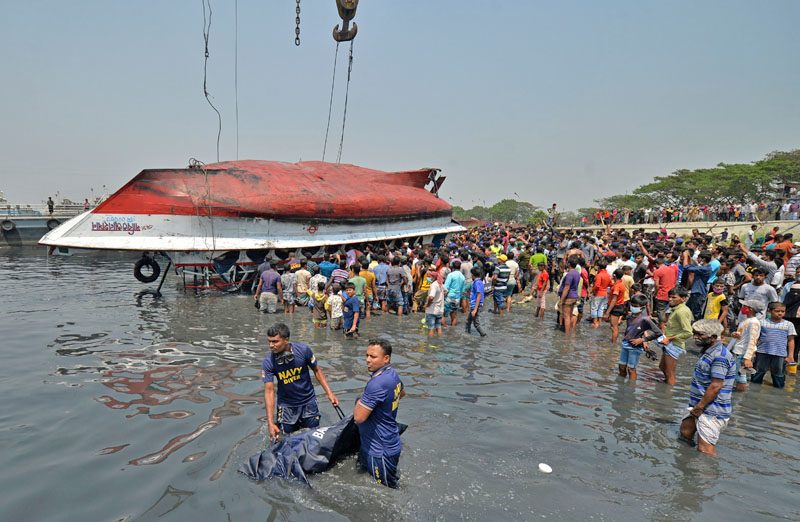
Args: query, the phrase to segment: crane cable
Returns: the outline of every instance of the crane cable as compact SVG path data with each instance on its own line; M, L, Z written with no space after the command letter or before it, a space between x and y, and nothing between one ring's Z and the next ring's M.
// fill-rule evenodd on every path
M235 99L235 114L236 136L236 159L239 160L239 110L238 87L238 0L235 0L234 4L235 14L234 24L235 26L235 36L234 49L235 53L234 60L234 77Z
M344 106L342 128L338 153L337 158L337 164L340 163L343 148L347 111L349 90L353 61L353 46L354 40L350 40L349 58L348 65L347 81L346 86Z
M211 7L211 0L201 0L203 8L203 34L205 47L204 54L204 72L203 87L204 95L208 103L217 115L218 119L218 130L216 144L216 154L217 162L219 162L219 151L221 132L221 114L211 101L209 92L207 88L207 67L209 56L209 41L211 25L212 8ZM208 13L205 12L208 7Z
M326 152L329 132L331 119L334 92L336 73L337 62L338 56L339 42L337 40L336 47L333 68L332 80L331 87L329 105L328 115L322 156L322 160L324 163Z

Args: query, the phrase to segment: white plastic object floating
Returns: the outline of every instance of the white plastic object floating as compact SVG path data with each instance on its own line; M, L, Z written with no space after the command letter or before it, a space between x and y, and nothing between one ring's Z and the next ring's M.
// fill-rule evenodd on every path
M550 473L553 471L551 467L548 464L544 463L539 463L538 467L541 472L546 473Z

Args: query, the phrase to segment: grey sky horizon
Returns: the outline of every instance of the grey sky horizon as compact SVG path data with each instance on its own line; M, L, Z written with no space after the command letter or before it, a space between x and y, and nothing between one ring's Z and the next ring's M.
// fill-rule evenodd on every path
M342 161L386 171L438 166L448 178L440 195L465 207L516 197L543 207L555 202L568 209L590 206L599 197L628 192L655 177L680 169L759 160L770 151L800 149L800 44L796 31L800 2L783 0L765 2L725 1L488 2L444 0L433 2L360 1ZM201 1L74 2L38 1L5 3L0 42L6 51L0 93L2 104L0 188L13 203L39 203L50 195L80 200L105 189L111 194L144 168L185 167L192 156L207 163L216 161L217 118L203 96L203 17ZM339 22L333 0L301 0L301 47L294 47L294 2L238 0L239 159L320 160L322 154L335 46L330 29ZM237 159L234 82L234 0L213 0L207 85L222 116L221 161ZM341 130L348 44L339 47L335 97L326 160L335 162Z

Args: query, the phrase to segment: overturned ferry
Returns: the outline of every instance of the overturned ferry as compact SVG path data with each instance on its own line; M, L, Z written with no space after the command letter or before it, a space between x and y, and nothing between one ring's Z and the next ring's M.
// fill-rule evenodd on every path
M39 242L54 249L97 249L142 251L144 256L135 264L134 275L142 282L154 282L162 272L156 259L160 254L183 275L185 286L239 288L253 279L256 268L265 258L279 263L301 258L319 260L323 255L369 243L394 247L406 242L438 245L449 235L465 229L452 219L452 207L437 195L444 178L435 168L395 172L385 172L352 165L311 161L295 163L250 160L204 164L197 162L183 169L146 169L93 210L80 214L47 233Z

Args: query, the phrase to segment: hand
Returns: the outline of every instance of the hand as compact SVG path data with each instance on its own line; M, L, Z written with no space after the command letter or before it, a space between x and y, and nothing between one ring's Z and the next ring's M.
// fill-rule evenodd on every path
M274 442L275 441L277 440L280 433L280 431L279 427L275 424L271 422L268 425L268 429L270 440Z
M699 406L695 406L695 407L691 409L690 413L693 417L698 418L703 414L704 410L703 408Z
M665 345L667 345L671 343L673 339L669 337L665 336L661 339L661 343Z
M746 368L753 368L753 364L751 359L744 359L743 362L743 366Z
M737 339L741 338L741 333L738 331L731 333L731 337Z
M335 407L339 406L339 401L335 394L331 393L327 395L329 396L328 397L333 406Z
M791 364L795 363L792 353L785 358L786 363Z
M471 313L471 314L473 318L476 317L477 313L477 310L473 310Z
M630 341L630 344L634 346L639 346L643 345L643 339L634 339Z
M256 300L257 301L259 297L259 294L254 294L254 300Z

